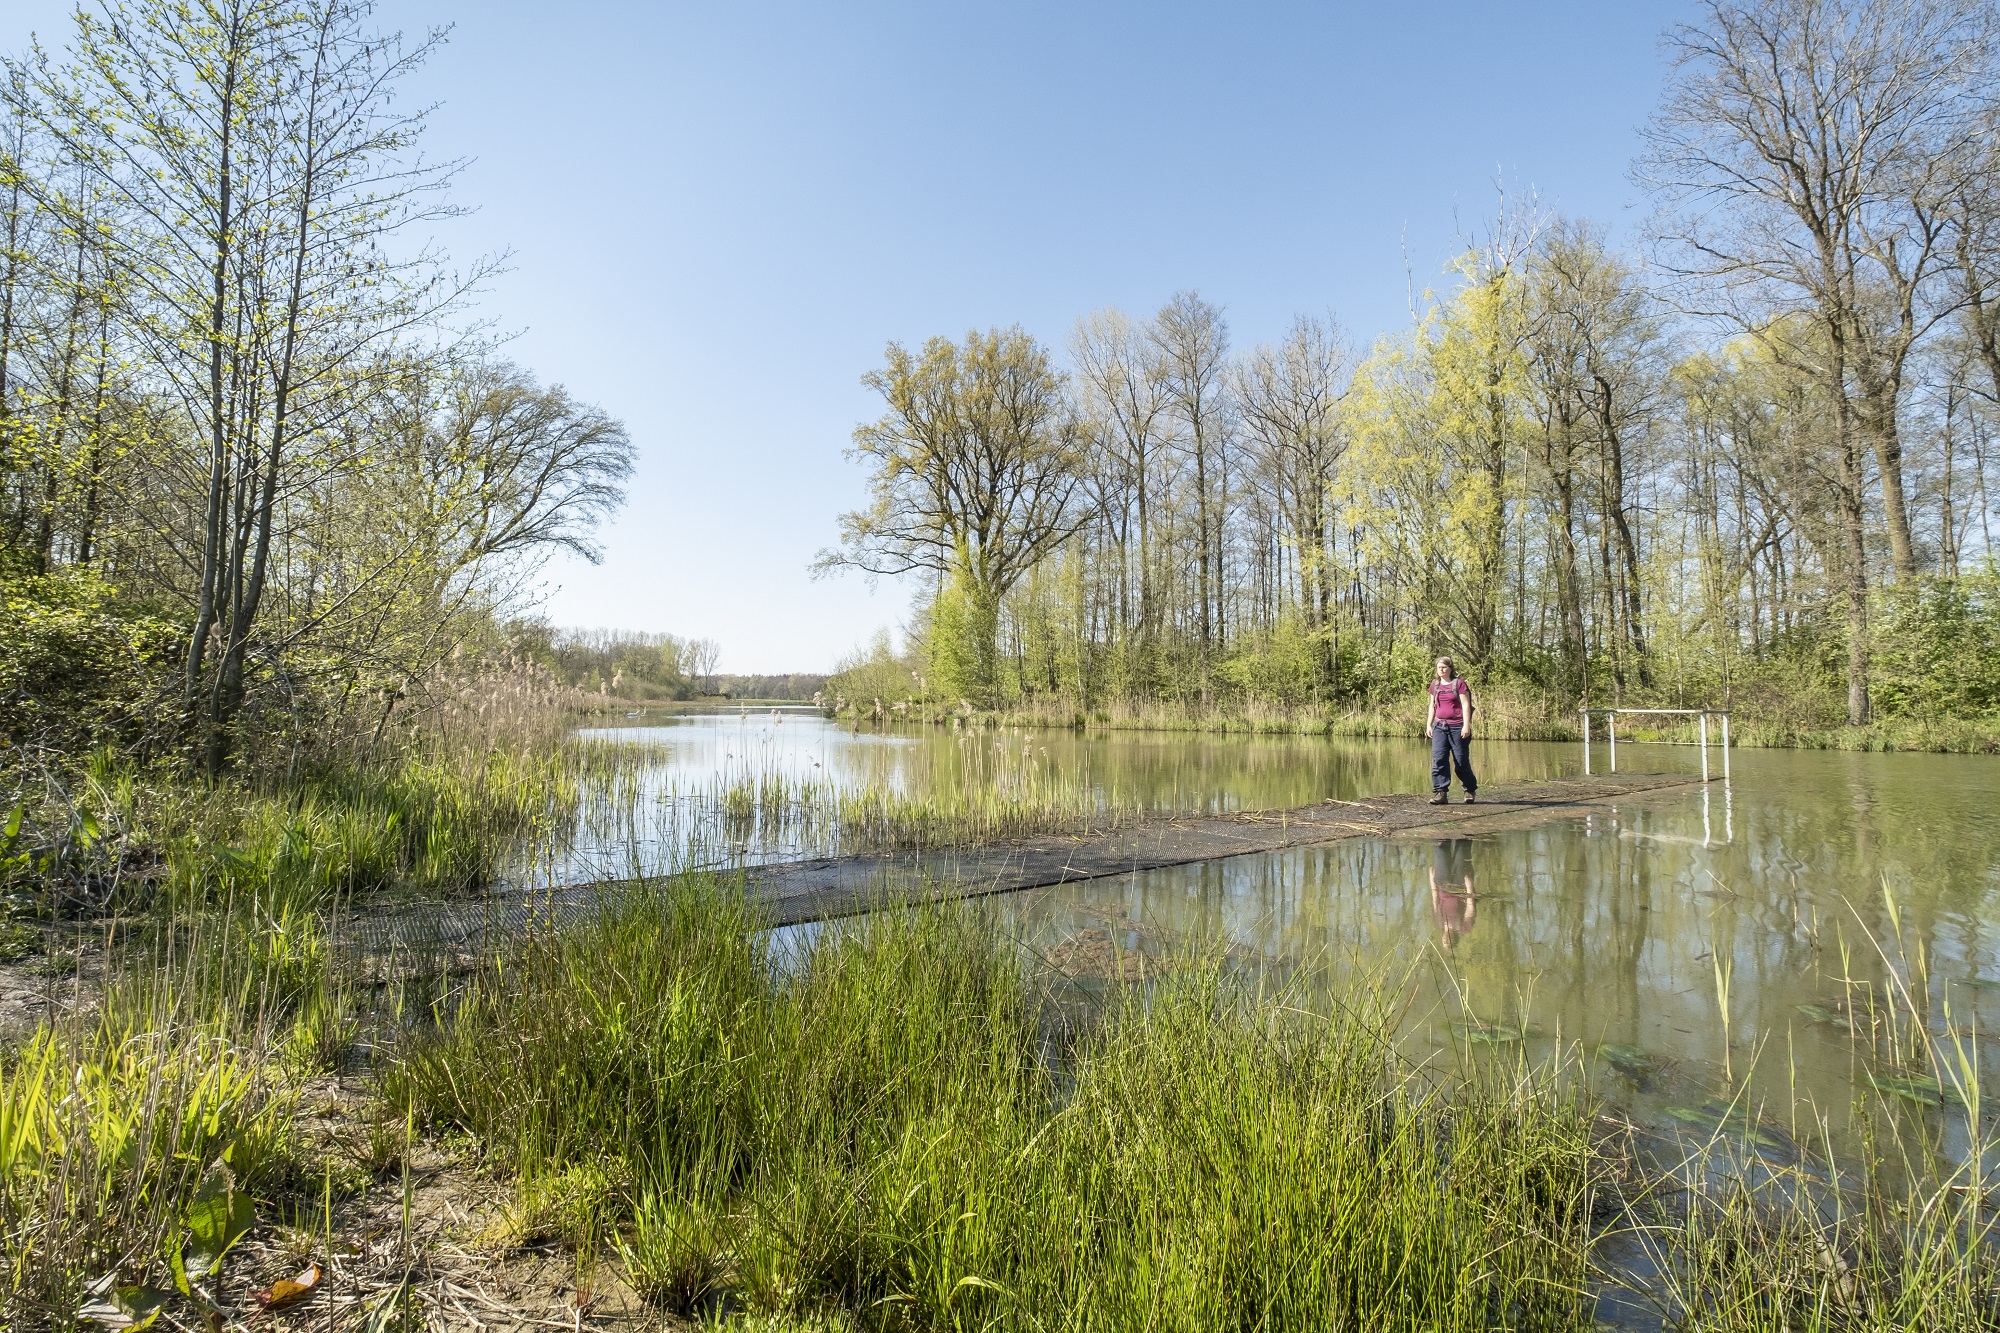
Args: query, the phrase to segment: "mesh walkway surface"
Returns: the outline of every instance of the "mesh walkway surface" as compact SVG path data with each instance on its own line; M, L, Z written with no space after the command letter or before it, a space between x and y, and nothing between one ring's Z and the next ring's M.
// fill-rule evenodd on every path
M1691 776L1623 773L1614 777L1526 783L1482 791L1478 805L1431 805L1423 795L1392 795L1267 811L1159 819L1093 835L1064 835L948 851L818 859L741 867L745 893L777 927L848 917L874 909L1050 887L1105 877L1367 837L1427 837L1436 833L1487 833L1611 809L1654 795L1703 785ZM531 891L501 889L449 901L377 901L335 929L363 953L411 951L417 955L477 955L534 924L563 922L645 882L612 879Z
M1686 775L1620 775L1489 787L1476 805L1431 806L1423 795L1396 794L1283 809L1149 820L1135 826L1082 836L1051 836L971 848L794 861L742 867L744 890L775 926L786 926L852 915L874 908L1002 893L1360 837L1459 835L1513 828L1615 808L1646 796L1702 785ZM607 895L639 887L632 880L606 880L528 891L497 888L484 894L444 901L377 902L340 925L338 933L368 953L406 949L420 954L477 955L535 923L566 921L601 904Z
M747 891L777 925L795 924L855 914L878 906L980 896L1363 837L1494 831L1611 808L1647 794L1700 786L1700 780L1682 775L1621 774L1611 777L1520 784L1481 793L1479 804L1432 806L1424 795L1395 794L1284 809L1164 819L1097 835L1029 839L1001 845L916 854L823 859L760 866L745 871Z

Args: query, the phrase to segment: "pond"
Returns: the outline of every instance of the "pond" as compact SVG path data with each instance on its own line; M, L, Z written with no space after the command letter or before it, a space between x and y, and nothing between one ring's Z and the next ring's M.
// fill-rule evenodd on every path
M1951 1089L1989 1052L1985 1033L2000 1032L2000 810L2000 766L1984 757L1736 750L1732 780L1651 795L1615 810L1447 838L1389 837L1238 857L1009 895L993 904L1007 928L1085 986L1105 986L1199 952L1333 978L1361 971L1407 989L1412 1058L1547 1057L1562 1048L1586 1063L1595 1086L1644 1124L1708 1133L1727 1097L1767 1119L1752 1141L1855 1141L1865 1117L1895 1117L1950 1158L1965 1152L1971 1128ZM668 865L703 838L689 793L758 774L844 787L944 793L978 783L1078 782L1111 804L1180 811L1269 808L1427 788L1429 748L1421 742L1172 733L853 729L805 710L700 714L587 734L643 755L621 796L588 814L575 846L544 870L560 880ZM1580 746L1476 741L1482 784L1581 775ZM1693 747L1621 745L1621 769L1698 774ZM751 863L810 851L782 835L728 842L723 859Z

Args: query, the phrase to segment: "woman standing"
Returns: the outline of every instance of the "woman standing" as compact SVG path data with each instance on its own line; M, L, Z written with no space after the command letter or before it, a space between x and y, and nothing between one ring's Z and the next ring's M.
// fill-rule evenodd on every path
M1448 803L1448 789L1454 764L1468 804L1476 801L1477 780L1472 768L1469 755L1470 723L1474 706L1469 684L1456 676L1454 663L1449 657L1440 657L1435 664L1435 677L1429 688L1426 736L1433 741L1433 795L1429 804L1440 805Z

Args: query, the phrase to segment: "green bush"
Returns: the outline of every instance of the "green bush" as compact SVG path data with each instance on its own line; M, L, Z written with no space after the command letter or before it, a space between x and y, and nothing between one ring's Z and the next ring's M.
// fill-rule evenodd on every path
M74 755L105 743L128 742L157 727L160 702L182 631L159 615L122 601L115 588L89 569L70 569L50 575L0 575L0 741L12 748L39 748Z
M1978 718L2000 712L2000 570L1990 566L1978 573L1957 578L1926 578L1885 591L1876 614L1871 688L1876 707L1885 717L1908 716L1927 719Z

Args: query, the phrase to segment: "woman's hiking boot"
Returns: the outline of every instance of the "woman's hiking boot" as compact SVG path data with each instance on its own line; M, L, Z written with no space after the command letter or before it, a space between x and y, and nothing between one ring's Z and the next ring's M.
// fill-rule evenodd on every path
M1444 789L1436 789L1428 804L1433 805L1441 805L1448 804L1448 792Z
M1464 799L1464 803L1469 804L1476 803L1476 790L1470 789L1465 792Z

